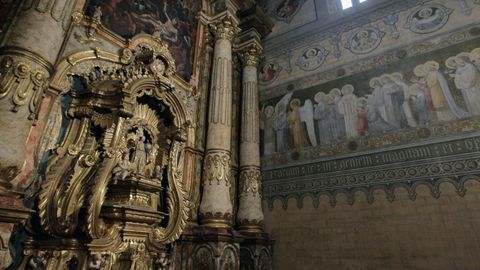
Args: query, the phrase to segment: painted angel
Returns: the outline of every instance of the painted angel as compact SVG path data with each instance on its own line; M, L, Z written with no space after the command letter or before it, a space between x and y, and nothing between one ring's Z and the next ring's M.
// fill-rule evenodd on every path
M351 85L345 85L341 91L343 95L338 103L338 109L340 113L344 116L345 127L346 131L346 136L349 138L353 138L358 136L358 120L356 107L357 97L354 93L354 87Z
M317 146L317 142L316 138L314 122L314 113L313 104L311 100L307 99L302 107L299 107L299 112L301 121L306 124L305 125L307 130L308 137L311 145L313 146Z

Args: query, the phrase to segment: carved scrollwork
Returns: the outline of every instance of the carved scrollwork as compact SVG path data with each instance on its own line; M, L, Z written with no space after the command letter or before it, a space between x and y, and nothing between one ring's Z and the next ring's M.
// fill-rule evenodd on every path
M170 217L169 222L166 228L156 228L154 234L154 243L170 243L178 239L186 225L188 219L189 205L187 193L184 188L182 179L183 173L179 173L183 170L183 160L185 143L181 141L174 141L170 152L168 168L169 173L168 182L169 186L172 187L167 198L167 204Z
M41 223L45 231L54 236L62 236L71 235L77 227L77 216L82 206L85 196L85 192L87 185L87 180L95 167L93 166L98 156L96 149L97 142L94 137L88 136L90 121L89 119L74 119L70 124L68 131L61 145L55 150L55 154L52 158L47 168L46 177L41 189L39 197L39 214Z
M16 112L19 107L29 103L30 114L28 119L32 120L36 119L36 115L38 114L39 105L43 96L43 92L47 85L47 77L44 71L36 69L32 69L28 63L20 62L15 62L11 57L7 56L2 59L0 63L0 100L8 97L10 93L12 93L11 97L13 105L12 111Z
M249 168L247 169L242 169L240 173L240 187L241 185L240 192L242 193L246 193L261 194L261 173L260 168Z

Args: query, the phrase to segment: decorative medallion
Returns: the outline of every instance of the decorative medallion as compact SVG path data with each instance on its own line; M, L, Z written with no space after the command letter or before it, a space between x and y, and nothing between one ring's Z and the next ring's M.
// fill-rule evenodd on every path
M428 4L430 5L420 7L416 9L410 14L404 27L410 30L415 33L424 34L433 32L438 30L444 26L447 22L451 13L453 12L453 9L447 8L445 6L438 4Z
M305 50L299 58L297 59L296 64L300 69L308 71L314 70L321 66L324 62L329 53L329 51L324 48L320 46L316 47L311 47Z
M271 83L276 80L282 68L277 62L273 61L267 61L260 64L259 75L259 80L260 84L262 84L266 85Z
M357 30L351 35L346 44L345 47L355 54L366 54L376 49L380 44L382 40L385 35L385 33L376 28L372 26L367 26Z
M274 18L280 21L287 22L285 23L290 23L291 21L301 8L305 2L305 0L282 0L278 5L273 11Z

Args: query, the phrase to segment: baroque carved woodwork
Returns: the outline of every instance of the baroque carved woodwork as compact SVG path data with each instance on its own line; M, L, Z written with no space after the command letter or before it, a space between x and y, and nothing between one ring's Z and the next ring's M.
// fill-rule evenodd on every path
M191 121L185 105L189 96L180 92L185 89L176 89L175 64L166 46L158 40L139 34L118 54L96 50L75 53L60 65L52 84L65 87L72 84L70 92L72 99L67 113L69 122L65 135L50 157L39 195L38 208L38 218L42 231L26 244L24 266L37 257L45 257L47 269L59 269L73 260L82 269L151 269L154 258L165 252L165 246L180 237L188 218L189 208L188 195L184 185L184 156ZM39 246L46 250L39 251Z

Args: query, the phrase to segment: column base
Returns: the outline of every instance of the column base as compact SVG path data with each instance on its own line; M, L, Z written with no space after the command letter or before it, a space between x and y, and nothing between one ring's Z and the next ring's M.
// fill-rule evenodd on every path
M196 227L197 228L189 228L184 231L181 238L176 242L174 251L173 266L174 269L188 270L201 269L229 269L233 270L246 269L257 270L255 269L272 270L273 240L270 239L269 235L263 232L250 233L244 232L239 232L233 229Z
M262 233L263 231L263 226L258 224L246 224L238 226L238 230L243 233L243 232L250 233Z
M210 213L200 213L200 215L199 215L201 227L214 228L230 228L231 226L231 214L229 213L218 213L214 214Z

